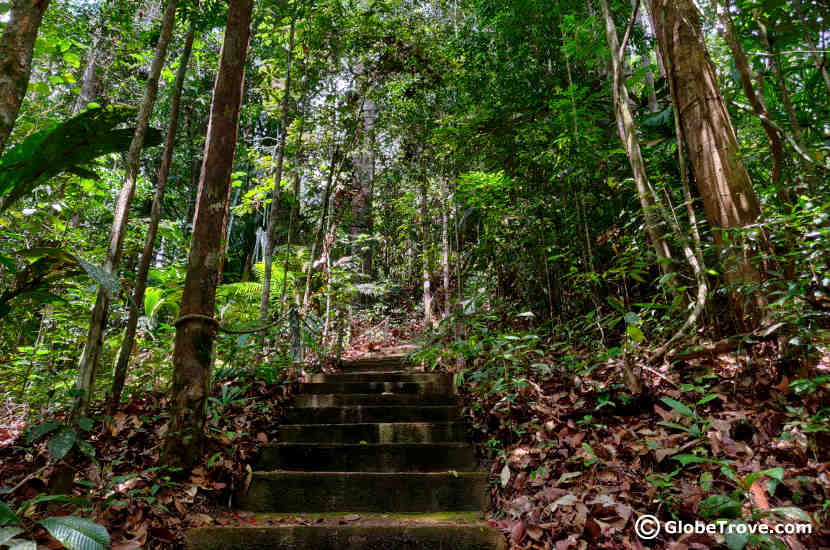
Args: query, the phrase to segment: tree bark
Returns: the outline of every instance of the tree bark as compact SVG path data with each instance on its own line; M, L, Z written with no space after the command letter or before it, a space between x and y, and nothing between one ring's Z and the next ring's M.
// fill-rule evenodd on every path
M443 285L444 295L444 317L449 317L451 310L450 282L449 241L449 195L448 186L446 178L442 176L440 180L441 202L441 211L442 249Z
M214 88L210 119L200 180L188 266L180 310L182 316L193 314L214 317L215 295L219 274L219 253L224 232L224 213L228 207L230 196L230 176L233 168L244 83L244 74L249 41L253 0L230 0L224 41ZM177 324L173 361L171 420L163 451L163 459L166 464L188 469L201 458L216 323L192 318Z
M694 177L703 202L705 214L713 231L716 245L724 254L724 269L726 282L735 285L760 282L761 274L751 262L752 251L741 235L733 234L758 220L761 213L761 207L739 153L737 141L718 84L715 72L708 58L701 31L698 12L692 0L649 0L654 27L659 47L665 62L673 101L676 106ZM756 293L748 310L742 307L743 297L733 291L733 309L742 324L753 325L761 320L757 313L765 300Z
M30 78L34 44L44 15L49 5L49 0L13 0L9 14L9 18L5 26L0 44L0 154L4 150L17 118Z
M194 40L195 26L191 23L185 39L184 49L181 55L175 79L168 123L168 130L157 181L156 191L152 205L149 225L137 273L133 299L130 305L129 318L117 361L109 406L110 414L114 413L120 402L130 357L135 339L139 308L144 301L147 282L156 237L161 217L161 209L172 161L179 119L181 95Z
M420 186L421 230L422 247L423 283L424 317L426 327L430 327L433 318L432 303L431 278L429 262L429 247L428 200L428 190L426 176L425 174L418 174L421 179Z
M264 269L263 288L260 307L260 319L264 320L267 318L271 286L273 253L276 237L276 230L279 219L278 208L281 186L286 138L288 130L288 105L291 88L291 67L294 47L295 27L297 16L297 7L295 2L289 34L289 44L286 65L286 84L282 101L282 114L281 131L278 146L277 163L272 198L267 225L266 244L264 251Z
M104 268L107 273L112 274L117 271L130 208L135 191L141 153L149 122L157 96L159 79L175 23L175 14L178 0L169 0L163 16L161 31L148 77L145 86L144 94L137 118L135 131L128 151L125 172L125 179L116 204ZM78 418L85 415L93 390L98 360L103 343L103 337L107 322L108 310L111 297L106 289L99 287L91 318L86 341L79 363L79 373L75 388L79 393L73 408L73 418Z
M765 103L759 95L763 90L756 91L753 82L750 66L736 29L729 14L730 0L721 0L716 7L719 19L723 28L722 32L734 58L741 80L744 92L752 108L761 120L762 127L767 135L773 162L771 180L782 202L790 203L792 199L788 189L781 184L783 161L783 141L775 128L765 120L771 119Z
M351 233L354 241L353 254L361 258L361 270L364 275L371 276L372 268L373 244L357 242L361 235L368 237L372 232L372 199L374 180L374 158L372 150L372 133L375 121L375 103L367 97L364 101L364 108L361 120L361 128L363 136L363 145L353 157L352 162L354 169L355 192L353 196L351 205L352 213L352 222Z

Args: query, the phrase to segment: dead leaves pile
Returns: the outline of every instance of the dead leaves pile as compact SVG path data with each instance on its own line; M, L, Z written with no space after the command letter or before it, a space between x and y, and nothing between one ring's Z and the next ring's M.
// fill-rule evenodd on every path
M620 378L620 370L609 362L575 384L574 378L561 375L528 385L511 400L496 396L486 400L469 393L466 397L473 423L480 428L482 447L493 449L499 441L501 454L491 463L493 514L492 524L502 529L512 548L540 550L635 549L645 548L634 532L633 524L641 514L657 515L663 521L675 518L693 522L701 518L701 507L712 494L730 494L737 486L712 461L684 465L675 458L685 454L726 461L740 478L769 468L783 468L783 479L773 487L764 476L753 482L743 505L743 517L777 507L796 507L807 512L813 524L813 536L786 537L781 540L793 550L830 547L827 500L830 490L830 449L826 432L807 427L803 419L829 403L827 392L806 399L786 391L787 386L758 388L764 377L733 373L733 379L722 379L710 390L718 395L694 411L703 429L699 436L690 436L693 421L659 400L663 397L688 402L701 396L652 381L652 400L622 406L619 396L612 396L614 405L595 407ZM726 547L722 536L664 534L647 546L679 550ZM786 407L801 406L799 416ZM662 421L679 427L657 425Z

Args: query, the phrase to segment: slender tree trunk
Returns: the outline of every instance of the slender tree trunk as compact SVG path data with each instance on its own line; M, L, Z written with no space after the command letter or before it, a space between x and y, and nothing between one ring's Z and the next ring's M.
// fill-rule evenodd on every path
M312 276L315 269L315 257L324 236L326 227L326 223L328 215L330 198L332 193L332 187L335 175L336 169L337 158L339 154L339 148L336 144L332 152L328 178L324 192L321 216L317 230L312 245L309 261L309 268L306 278L305 289L303 297L302 311L304 312L308 310L310 295L310 285Z
M659 47L666 65L673 100L677 109L695 180L702 198L707 219L713 230L716 244L725 255L724 266L726 282L736 285L761 282L761 274L751 261L752 251L742 236L733 234L758 220L762 209L741 159L736 138L720 91L714 69L709 61L700 27L699 15L692 0L650 0L651 13ZM742 324L750 327L760 321L758 310L764 303L763 297L757 294L752 297L752 303L748 309L743 308L743 296L733 293L733 308Z
M291 67L294 47L295 27L297 16L297 7L295 2L289 33L289 45L286 64L286 84L282 101L281 133L279 138L277 164L271 206L267 226L266 246L264 252L264 270L263 289L260 307L260 317L263 321L267 318L271 287L273 251L276 239L276 230L279 219L278 208L281 186L286 138L288 131L288 107L291 89Z
M607 42L611 51L613 96L618 132L628 157L633 174L638 195L644 215L646 229L659 262L661 271L665 274L672 272L672 260L671 251L667 242L659 231L659 219L656 214L653 200L649 190L650 185L635 126L627 88L622 77L622 61L626 44L620 45L617 35L617 28L607 4L607 0L600 0L605 22ZM626 34L626 42L630 34L630 29ZM639 1L634 8L639 10Z
M225 34L214 90L202 168L187 272L181 304L181 318L177 325L173 361L171 421L164 445L163 459L166 464L188 469L201 458L216 323L205 320L201 316L213 318L215 307L215 293L219 275L219 253L224 232L224 213L228 207L230 196L230 177L233 167L238 131L239 114L243 95L245 65L249 41L253 0L230 0Z
M98 77L99 61L104 48L107 42L104 32L106 21L104 21L104 9L101 7L96 18L94 34L88 47L87 58L81 81L81 88L73 108L73 113L78 113L86 108L89 103L94 101L100 90L100 81Z
M13 0L7 21L0 42L0 154L3 152L16 121L30 78L34 44L44 15L49 5L49 0Z
M441 218L442 228L442 256L443 278L444 302L444 317L448 317L451 311L450 278L449 245L449 196L448 185L445 177L441 177L440 181L442 220Z
M183 86L194 40L195 30L192 22L185 38L184 49L180 58L172 95L166 140L157 181L156 191L152 205L149 225L139 265L126 329L116 365L109 407L111 414L115 412L120 402L130 357L135 339L139 308L143 304L151 261L161 216L161 210L173 156L179 120L180 104Z
M361 127L363 138L363 145L353 157L352 162L354 168L355 192L353 196L351 205L352 213L352 223L351 234L355 242L352 253L361 259L361 270L364 275L371 276L372 270L373 244L369 243L357 243L360 236L371 236L373 222L372 218L374 175L374 162L372 136L375 120L375 105L371 99L365 98L363 116L361 122Z
M302 144L303 146L304 110L301 106L298 115L301 116L298 130L296 143L295 166L295 170L293 182L293 191L291 207L289 217L289 222L286 249L284 257L283 278L280 300L280 311L283 310L285 303L290 262L291 250L294 236L296 220L300 204L301 182L301 164L303 157Z
M129 148L125 170L125 179L116 204L104 268L107 273L112 274L117 271L130 208L134 194L142 149L153 108L157 97L159 77L163 66L174 25L177 0L168 0L163 19L161 31L148 78L145 85L144 95L137 118L135 131ZM110 297L106 289L99 287L91 318L86 341L79 363L79 373L75 388L79 391L73 410L73 419L85 415L93 390L99 355L103 344L103 337L107 319Z
M418 174L421 178L420 187L421 228L422 240L423 289L424 311L425 326L430 327L433 316L432 306L431 275L429 267L429 250L430 246L429 239L428 208L428 192L426 176L422 174Z
M730 0L721 0L717 5L717 13L722 26L722 34L730 49L740 76L744 92L752 108L761 120L762 127L767 135L773 162L772 169L772 182L775 187L782 202L790 203L792 199L788 189L782 186L783 154L783 142L777 130L768 122L771 118L765 103L759 93L763 93L763 89L755 90L750 66L736 29L729 14Z

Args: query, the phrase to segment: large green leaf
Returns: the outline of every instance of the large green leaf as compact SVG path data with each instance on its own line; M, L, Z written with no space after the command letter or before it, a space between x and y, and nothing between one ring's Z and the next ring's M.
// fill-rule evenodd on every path
M113 105L89 109L78 115L29 136L10 150L0 161L0 212L5 210L16 201L27 195L38 186L61 173L68 172L80 173L87 177L92 174L86 166L99 156L128 149L134 132L134 128L115 128L134 119L137 111L135 107L123 105ZM158 131L149 127L143 147L153 146L162 143L162 134Z
M70 550L104 550L110 547L110 536L104 527L85 519L74 516L65 516L63 517L53 517L42 520L40 524L57 540Z
M0 526L19 524L20 522L19 518L4 502L0 501Z
M9 542L8 550L37 550L37 545L34 541L22 540L13 540Z
M52 456L58 459L62 459L69 451L75 443L77 439L77 434L74 429L68 427L64 427L53 436L49 441L48 446Z

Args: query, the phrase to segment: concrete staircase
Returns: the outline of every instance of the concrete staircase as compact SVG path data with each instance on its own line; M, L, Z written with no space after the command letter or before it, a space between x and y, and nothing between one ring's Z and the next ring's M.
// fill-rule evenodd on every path
M430 550L502 550L506 547L502 534L480 521L487 504L487 473L476 471L476 460L472 447L464 441L465 433L451 376L410 371L403 367L402 357L377 357L343 363L341 374L313 375L308 383L303 384L293 406L285 411L284 423L277 428L276 442L264 448L247 493L239 496L237 507L258 513L262 524L280 522L276 525L206 528L189 531L186 542L190 550L282 549L351 550L423 549ZM297 516L315 517L312 525L296 524Z

